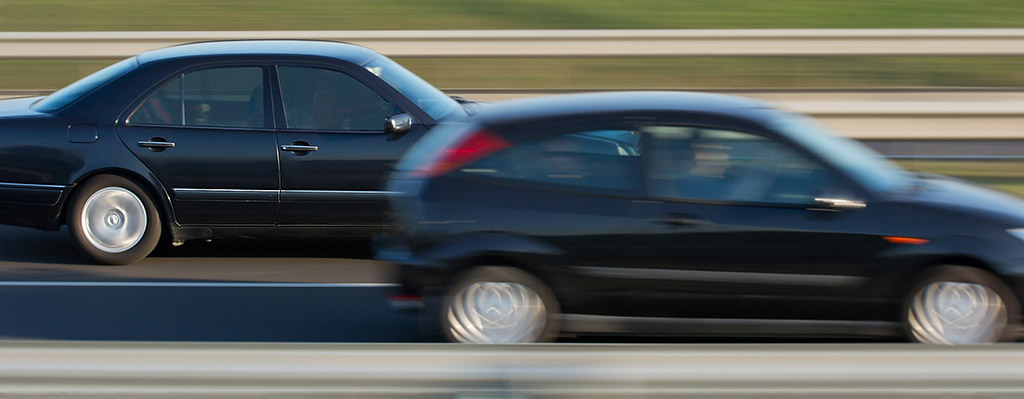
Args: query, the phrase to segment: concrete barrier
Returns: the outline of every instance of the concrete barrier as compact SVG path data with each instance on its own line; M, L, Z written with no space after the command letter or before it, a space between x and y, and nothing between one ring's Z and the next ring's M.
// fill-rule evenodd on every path
M533 398L790 397L851 396L862 397L979 397L1018 397L1024 394L1024 346L1013 344L967 347L940 347L910 344L724 345L584 345L479 346L446 344L255 344L10 342L0 345L0 396L7 398L30 397L218 397L222 396L299 397Z

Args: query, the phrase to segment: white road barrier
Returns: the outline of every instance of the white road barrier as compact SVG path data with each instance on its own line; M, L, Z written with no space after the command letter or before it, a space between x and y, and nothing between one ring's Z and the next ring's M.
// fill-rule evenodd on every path
M481 57L710 56L984 56L1024 55L1024 29L705 29L701 30L437 30L413 31L408 30L354 31L252 31L106 32L0 32L0 58L111 58L126 57L146 50L195 41L238 39L319 39L349 42L369 47L390 56L407 57Z
M836 395L843 397L1020 397L1024 391L1024 346L1017 344L968 347L940 347L908 344L780 345L560 345L482 346L438 344L276 344L94 343L40 342L0 344L0 397L94 397L258 397L549 398L790 397L816 397Z
M727 93L762 99L778 107L811 115L835 131L855 139L910 139L931 140L942 139L1003 140L1024 139L1024 91L993 90L989 91L907 91L792 91L740 91L732 90ZM462 96L473 100L490 101L571 92L570 90L479 90L449 90L449 94ZM0 91L0 98L47 94L45 90Z

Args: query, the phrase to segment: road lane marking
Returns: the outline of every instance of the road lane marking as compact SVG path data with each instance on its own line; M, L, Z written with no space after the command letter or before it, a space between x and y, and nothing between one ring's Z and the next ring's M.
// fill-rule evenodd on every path
M261 282L130 282L81 281L0 281L0 287L229 287L252 288L290 288L294 287L307 288L373 288L396 287L400 285L394 283L283 283Z

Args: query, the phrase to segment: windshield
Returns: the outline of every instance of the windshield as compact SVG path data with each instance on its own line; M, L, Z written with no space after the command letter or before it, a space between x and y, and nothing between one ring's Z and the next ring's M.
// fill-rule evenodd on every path
M835 135L808 117L779 111L772 121L773 127L820 156L835 167L871 190L879 193L892 192L913 184L913 177L907 172L856 141Z
M383 56L377 56L362 66L385 81L436 120L439 120L462 108L457 102L436 88L395 62Z
M113 80L135 69L138 64L134 56L121 61L98 71L62 89L55 92L36 103L33 107L36 111L43 112L54 112L67 106Z

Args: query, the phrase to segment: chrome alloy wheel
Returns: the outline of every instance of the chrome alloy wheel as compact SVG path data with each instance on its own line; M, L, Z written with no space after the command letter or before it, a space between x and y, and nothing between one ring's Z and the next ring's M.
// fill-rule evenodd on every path
M451 297L445 313L452 337L462 343L525 343L538 341L544 333L547 321L547 310L543 301L538 294L525 285L509 282L475 282L464 287Z
M119 253L129 250L139 243L146 231L148 221L145 206L138 196L129 190L121 187L109 187L98 190L88 197L83 206L80 220L86 240L96 249L108 253Z
M908 323L914 338L924 343L952 345L965 344L990 343L999 340L1008 322L1007 309L1003 301L995 291L985 285L961 282L939 281L927 285L914 296L908 310Z

